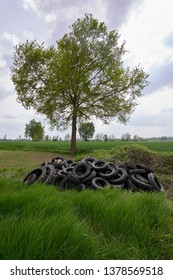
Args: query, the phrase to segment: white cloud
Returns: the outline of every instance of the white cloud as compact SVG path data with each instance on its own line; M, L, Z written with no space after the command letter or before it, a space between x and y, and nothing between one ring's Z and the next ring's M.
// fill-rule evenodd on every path
M14 34L9 33L5 31L0 35L0 41L7 41L11 43L13 45L18 43L19 42L19 38Z
M173 30L172 15L172 1L170 0L161 1L155 0L146 0L137 14L135 10L131 11L128 22L121 27L120 32L126 41L126 47L130 50L132 59L135 64L141 63L145 67L148 69L153 63L157 63L161 64L167 58L173 56L172 50L166 48L163 44L163 38Z
M4 68L7 64L5 60L0 56L0 68Z
M13 52L14 45L18 44L20 40L19 39L15 34L13 34L9 33L5 31L1 34L0 35L0 56L2 57L11 55L10 54L12 50Z
M5 73L0 75L0 97L3 97L1 96L5 97L6 92L8 95L9 93L14 91L14 87L10 77L9 69L7 74L5 71Z
M25 30L22 35L23 39L26 40L34 40L35 38L35 36L32 32Z
M45 14L45 21L48 23L56 22L57 18L57 16L55 12L53 10L52 12L47 14L46 16Z
M0 35L0 98L4 98L13 93L14 91L14 87L11 80L10 73L10 69L12 54L14 49L14 45L18 43L19 43L19 38L14 34L9 33L5 31L1 34Z
M32 110L27 110L22 107L22 105L16 102L16 97L18 97L14 94L9 96L8 96L0 102L0 138L2 138L6 133L8 138L16 138L20 135L24 136L24 132L25 124L30 122L29 121L32 119L38 120L40 118L43 122L44 118L42 116L36 115L34 111Z
M40 6L40 1L38 0L21 0L22 5L24 9L32 12L37 13L35 14L39 17L42 17L42 13L40 8L41 4Z

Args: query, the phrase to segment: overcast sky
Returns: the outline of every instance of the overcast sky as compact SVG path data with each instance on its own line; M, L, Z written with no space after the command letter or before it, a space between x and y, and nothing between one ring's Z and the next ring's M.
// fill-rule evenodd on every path
M95 18L106 23L108 30L118 30L122 41L126 40L126 48L129 52L125 62L128 66L133 67L139 64L150 74L149 78L150 84L143 92L144 96L138 99L139 104L126 126L113 121L110 125L104 125L99 121L95 122L96 133L114 134L116 138L121 137L123 133L128 132L133 136L136 134L142 137L163 136L173 136L173 18L172 13L173 7L172 0L63 0L1 0L0 3L0 139L7 135L7 138L13 138L24 137L25 124L29 122L33 118L37 121L41 121L45 127L46 133L52 136L58 135L62 138L70 130L63 133L56 131L50 131L48 125L45 121L45 117L37 114L31 110L25 110L16 100L17 95L14 89L10 76L10 68L12 61L14 46L20 42L35 39L39 42L44 42L46 46L53 44L66 33L69 32L69 27L78 17L83 17L85 13L92 13Z

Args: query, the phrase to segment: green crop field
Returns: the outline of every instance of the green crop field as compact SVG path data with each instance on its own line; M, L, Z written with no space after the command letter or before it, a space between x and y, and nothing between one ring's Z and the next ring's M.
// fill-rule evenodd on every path
M78 152L74 159L79 160L86 155L104 159L113 162L121 163L126 162L142 163L152 168L162 183L165 189L165 193L159 192L132 192L127 190L112 188L114 189L105 188L96 192L90 189L80 192L74 190L60 191L58 187L36 183L28 187L21 182L24 174L39 166L44 161L49 161L55 156L60 155L67 159L71 158L69 151L70 143L65 141L49 142L35 142L1 141L0 146L0 259L100 259L173 259L173 153L172 148L173 142L169 141L137 142L139 143L118 141L114 142L99 142L93 141L87 142L77 141Z
M132 145L136 144L141 145L153 151L162 152L173 152L173 141L136 141L138 142L130 141L122 141L119 140L115 141L77 141L77 152L78 154L83 153L90 153L94 150L100 150L104 149L109 150L113 148L119 147L127 145ZM42 141L38 142L26 141L0 141L0 150L9 150L16 151L14 150L34 151L51 152L65 154L69 154L70 145L70 141L46 141L48 142Z

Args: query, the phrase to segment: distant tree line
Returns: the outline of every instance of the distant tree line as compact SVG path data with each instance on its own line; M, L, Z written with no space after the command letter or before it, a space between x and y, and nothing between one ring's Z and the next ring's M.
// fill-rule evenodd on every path
M165 141L166 140L173 140L173 136L148 137L146 138L141 137L136 134L132 137L130 133L128 132L122 134L121 138L116 138L114 134L109 135L105 133L101 132L102 133L97 133L94 138L95 128L94 123L92 122L82 122L84 123L80 123L78 130L80 138L76 139L78 140L89 141L87 140L102 141L115 141L119 140L126 141L134 141L161 140ZM27 138L23 138L20 134L16 140L19 141L27 140L38 141L68 141L72 138L71 137L70 133L67 133L64 137L64 139L58 135L54 136L45 135L45 133L44 126L40 123L42 122L38 122L33 119L27 124L25 124L25 137ZM8 139L8 137L6 133L3 138L0 138L1 141L13 140L15 139Z
M139 137L136 135L135 135L129 139L122 139L122 137L120 138L114 136L114 134L110 134L110 135L102 133L97 133L94 138L86 140L95 141L158 141L156 140L165 141L173 141L173 136L169 136L153 137L149 137L145 138L143 137ZM57 136L59 135L55 136L43 135L45 136L41 139L35 141L69 141L70 139L70 135L68 132L64 137L64 138ZM30 141L33 139L22 138L20 134L19 137L15 138L8 138L8 136L6 133L3 138L0 138L0 141ZM81 138L77 138L78 142L79 140L85 141Z

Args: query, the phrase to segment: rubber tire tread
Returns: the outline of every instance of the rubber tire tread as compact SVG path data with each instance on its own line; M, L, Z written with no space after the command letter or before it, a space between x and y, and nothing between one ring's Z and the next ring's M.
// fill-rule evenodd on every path
M102 189L107 186L108 187L110 187L110 183L105 179L100 177L94 177L96 178L92 179L91 183L91 187L95 189ZM105 184L103 186L99 186L97 183L97 181L101 181Z

